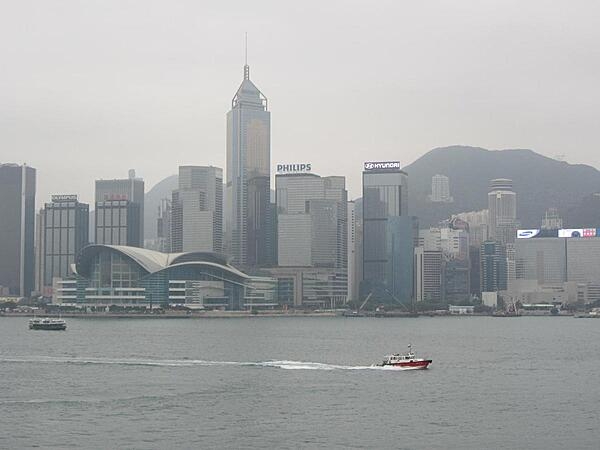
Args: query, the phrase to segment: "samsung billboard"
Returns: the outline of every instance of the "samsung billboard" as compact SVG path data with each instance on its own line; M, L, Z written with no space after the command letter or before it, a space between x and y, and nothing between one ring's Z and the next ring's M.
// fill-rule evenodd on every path
M521 229L517 230L517 237L518 239L522 239L538 237L540 233L541 229Z
M541 238L550 237L573 238L581 238L600 237L600 229L592 228L584 228L580 229L555 229L551 230L535 229L521 229L517 230L517 239Z

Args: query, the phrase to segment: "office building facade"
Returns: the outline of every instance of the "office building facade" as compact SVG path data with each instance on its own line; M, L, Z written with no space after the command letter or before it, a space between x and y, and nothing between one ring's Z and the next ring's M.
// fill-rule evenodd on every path
M227 148L226 201L227 209L225 217L225 224L227 253L232 255L234 264L243 267L259 267L271 263L273 241L268 234L273 232L270 211L270 114L267 99L250 79L247 63L244 67L244 78L232 101L232 108L227 114Z
M96 244L111 245L124 245L137 247L141 247L142 243L142 235L140 235L140 227L139 223L143 218L140 213L139 204L127 200L106 200L95 203L95 209L94 213L95 221L95 233L94 240Z
M418 302L440 303L442 300L442 266L443 254L441 250L426 249L424 246L414 248L415 299Z
M419 231L418 246L415 250L415 261L417 301L424 301L450 303L465 302L470 298L470 280L469 241L468 224L456 218L448 222L444 226L425 229Z
M541 299L555 303L565 302L592 303L600 300L600 229L593 228L579 229L552 229L520 230L516 242L516 281L510 288L512 297L522 302L536 302L541 303Z
M600 285L600 237L563 238L566 242L566 247L567 280L572 282L585 283ZM541 238L540 240L545 240L548 238Z
M173 252L207 251L221 253L223 249L223 178L222 169L210 166L180 166L179 171L179 188L173 192L171 206L171 247Z
M408 186L408 175L400 169L400 164L396 162L375 163L369 162L365 164L362 176L363 185L362 208L362 279L360 287L360 295L363 299L370 294L374 295L374 300L380 303L411 302L413 294L412 269L415 236L411 233L403 233L399 230L412 228L413 219L401 221L397 218L407 217ZM394 275L402 272L403 284L401 288ZM412 292L408 299L407 292Z
M128 179L96 180L95 185L95 212L94 216L95 224L94 242L98 244L123 245L138 247L143 246L144 228L144 180L135 177L135 171L130 170Z
M545 212L542 219L541 228L543 230L557 230L563 228L563 221L561 216L556 208L548 208Z
M429 197L431 202L438 203L450 203L454 201L450 193L449 180L448 176L437 174L432 177L432 191Z
M25 165L9 164L0 164L0 290L11 296L28 297L35 288L35 252L34 248L35 218L36 169Z
M37 262L37 271L38 289L42 294L47 295L48 290L52 288L54 278L65 278L71 275L71 266L75 263L76 257L83 247L89 244L89 205L78 201L77 195L53 195L50 203L45 203L44 207L40 210L38 227L39 231L37 242L38 257Z
M489 217L489 213L488 209L484 209L484 210L461 213L454 215L452 219L460 219L468 224L469 234L469 245L478 249L482 243L488 239Z
M293 284L294 299L290 304L297 306L310 304L328 306L346 303L348 292L348 205L344 177L335 176L323 177L310 173L290 173L276 175L277 230L278 268L269 272L283 283Z
M550 237L546 238L517 239L515 244L516 280L534 280L537 285L556 284L561 284L567 281L567 243L566 239L557 237Z
M171 238L171 224L172 208L171 199L167 198L162 198L158 207L157 224L157 241L156 246L158 251L165 253L169 253L172 251Z
M505 246L498 242L489 240L482 243L480 251L480 270L481 292L496 292L506 290L508 280L506 251Z
M276 174L276 198L278 217L277 221L278 251L278 266L330 267L347 272L347 253L348 245L347 192L345 186L345 178L337 176L323 177L311 173L304 174Z
M358 300L358 282L357 251L357 227L356 204L354 201L348 201L347 216L348 225L347 234L348 243L347 248L348 261L347 265L348 281L348 290L347 297L348 301L354 301Z
M453 304L460 304L470 300L470 291L471 285L470 280L471 272L470 261L468 258L464 259L449 258L445 255L443 262L442 299L442 303Z
M517 198L516 194L513 190L513 184L511 179L495 179L490 181L490 190L488 194L489 226L488 239L496 241L505 244L514 243L518 226L517 217Z

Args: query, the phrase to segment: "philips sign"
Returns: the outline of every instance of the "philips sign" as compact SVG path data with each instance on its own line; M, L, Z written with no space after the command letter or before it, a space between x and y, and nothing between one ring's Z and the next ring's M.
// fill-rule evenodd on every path
M377 170L400 170L401 166L399 161L387 161L383 162L364 162L364 171Z
M303 173L310 172L312 168L310 163L298 163L296 164L277 164L276 169L278 174L295 173Z

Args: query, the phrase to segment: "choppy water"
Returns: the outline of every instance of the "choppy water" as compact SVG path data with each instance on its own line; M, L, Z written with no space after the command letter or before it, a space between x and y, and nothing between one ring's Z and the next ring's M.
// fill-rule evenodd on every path
M553 317L371 319L367 318L254 318L240 319L172 320L85 320L69 319L67 332L29 331L26 319L0 317L0 448L300 448L540 448L600 448L600 321ZM426 371L402 371L371 367L386 353L404 350L409 341L421 355L433 358L432 368Z

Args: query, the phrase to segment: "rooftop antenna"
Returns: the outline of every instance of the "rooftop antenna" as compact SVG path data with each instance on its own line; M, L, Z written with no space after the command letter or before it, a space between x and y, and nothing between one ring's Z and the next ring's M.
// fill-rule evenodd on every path
M248 56L248 34L246 31L245 36L245 57L244 74L244 78L245 80L249 80L249 75Z

